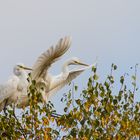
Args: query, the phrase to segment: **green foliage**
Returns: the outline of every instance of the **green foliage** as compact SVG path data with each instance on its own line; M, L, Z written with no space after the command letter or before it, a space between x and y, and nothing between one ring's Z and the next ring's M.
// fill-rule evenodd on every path
M110 139L121 140L132 139L136 137L140 137L140 102L134 102L135 93L137 90L136 77L136 71L132 78L132 84L133 90L128 89L125 80L125 75L120 77L120 87L119 91L114 93L113 87L115 86L115 78L113 75L114 71L117 70L117 66L112 63L111 69L111 73L109 74L104 82L99 82L99 77L97 73L97 68L93 67L92 70L93 74L89 78L86 89L83 90L78 99L74 99L73 94L78 91L78 87L76 86L66 94L64 96L61 100L65 105L64 108L64 115L58 115L55 110L53 104L50 102L47 104L44 103L41 96L41 91L34 80L29 87L29 107L22 109L20 114L15 113L15 107L9 107L6 111L6 113L0 114L0 139L47 139L45 140L58 139L68 140L71 139L91 140Z

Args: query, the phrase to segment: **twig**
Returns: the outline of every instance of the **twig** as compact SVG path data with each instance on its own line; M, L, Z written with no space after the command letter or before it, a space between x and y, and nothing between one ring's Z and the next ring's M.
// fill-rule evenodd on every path
M56 113L52 113L51 115L52 117L56 117L57 118L62 117L62 115Z
M16 115L15 114L15 106L14 104L13 111L13 115L17 122L18 123L20 124L20 128L19 128L22 134L25 139L28 137L26 135L23 131L24 129L18 119Z

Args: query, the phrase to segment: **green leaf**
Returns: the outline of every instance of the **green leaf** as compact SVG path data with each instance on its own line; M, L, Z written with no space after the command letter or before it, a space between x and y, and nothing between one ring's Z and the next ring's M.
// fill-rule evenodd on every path
M66 106L64 109L64 112L67 112L68 110L68 108Z
M105 85L107 90L109 89L109 84L110 83L106 82L103 84Z
M99 76L95 74L93 77L94 80L98 80L99 78Z
M132 75L132 79L135 81L136 80L136 76Z
M117 103L117 99L114 99L113 102L116 106Z
M124 76L121 76L120 79L120 83L123 84L124 82Z
M75 86L75 91L79 90L78 89L78 86Z
M117 68L117 65L114 65L114 70L118 69Z
M77 105L81 105L81 100L79 98L78 100L74 100L76 101Z
M93 66L92 69L93 72L96 73L97 68Z

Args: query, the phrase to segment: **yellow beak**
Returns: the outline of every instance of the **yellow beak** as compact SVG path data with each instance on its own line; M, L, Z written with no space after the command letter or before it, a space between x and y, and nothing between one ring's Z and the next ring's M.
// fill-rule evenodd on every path
M26 70L30 70L31 72L32 69L24 66L18 65L19 67Z
M32 71L33 69L27 67L23 67L23 69Z
M85 66L89 66L89 65L81 62L77 62L77 64Z

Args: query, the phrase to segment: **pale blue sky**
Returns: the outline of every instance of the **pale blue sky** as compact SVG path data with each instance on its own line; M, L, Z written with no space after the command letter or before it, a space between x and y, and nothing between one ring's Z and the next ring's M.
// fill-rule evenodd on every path
M131 72L130 67L140 62L140 54L139 56L140 48L140 7L140 0L119 0L115 1L111 0L69 0L71 1L61 0L58 1L54 0L44 0L40 1L36 0L26 0L22 1L16 0L6 0L4 1L0 1L0 49L1 47L0 56L0 71L1 75L0 82L6 81L12 72L12 69L15 64L22 61L25 65L32 66L37 57L51 45L56 43L59 38L68 35L72 36L72 45L69 51L58 64L54 65L58 68L54 71L60 70L60 66L68 57L76 56L80 58L89 64L94 62L97 55L98 57L98 69L101 77L109 73L111 63L116 63L119 67L118 74L122 74L125 72ZM81 85L85 84L88 76L90 75L90 71L87 71L75 81ZM60 95L53 98L53 101L60 100L65 89L60 91ZM140 77L140 69L138 69L138 77ZM139 100L140 98L139 94L138 96Z

